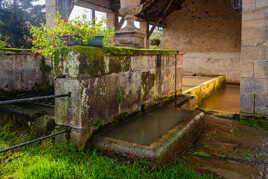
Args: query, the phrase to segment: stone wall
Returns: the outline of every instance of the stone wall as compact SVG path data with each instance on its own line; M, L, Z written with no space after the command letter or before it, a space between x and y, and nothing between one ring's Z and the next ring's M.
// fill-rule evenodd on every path
M241 92L240 101L240 111L246 113L264 115L268 116L268 30L268 0L243 0L243 8L242 31L242 40L241 63L241 77L240 94Z
M167 19L167 25L164 29L163 46L164 49L179 49L186 52L184 63L184 71L198 74L209 75L227 75L227 81L232 82L239 82L238 72L240 60L239 56L241 44L241 14L232 8L231 4L231 0L185 0L182 6L182 9L171 14ZM223 64L225 60L227 64Z
M197 52L196 53L192 52L193 53L185 53L184 58L183 71L185 75L201 75L208 76L223 75L226 77L226 81L232 83L240 83L240 65L239 61L240 57L240 53L238 52L229 53L221 52L209 52L205 53Z
M100 49L89 47L74 47L65 55L64 62L57 67L56 94L72 92L71 98L59 99L56 100L56 123L78 129L85 129L92 130L97 126L106 124L126 115L136 112L153 104L158 103L174 95L175 91L175 78L178 94L181 90L182 78L182 55L176 55L177 60L176 73L175 70L175 55L176 51L156 51L132 50L128 48L107 47L114 50ZM84 140L80 135L77 140ZM158 53L163 53L160 55L153 55Z
M28 51L22 50L17 50L7 49L0 52L0 91L9 92L13 92L30 91L34 89L37 85L41 85L47 82L48 80L45 73L40 70L41 62L41 57L34 55Z

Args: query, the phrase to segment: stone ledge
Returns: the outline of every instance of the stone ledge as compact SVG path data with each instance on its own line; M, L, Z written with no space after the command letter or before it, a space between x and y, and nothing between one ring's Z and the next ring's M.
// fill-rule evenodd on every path
M179 124L169 131L164 135L154 142L148 146L129 142L109 137L101 137L94 140L93 145L97 148L108 153L112 153L120 155L124 157L138 159L154 160L160 162L170 159L170 155L176 150L176 153L182 153L186 151L194 142L198 138L204 127L204 123L203 118L205 115L202 111L189 121L187 121L187 124L183 127Z

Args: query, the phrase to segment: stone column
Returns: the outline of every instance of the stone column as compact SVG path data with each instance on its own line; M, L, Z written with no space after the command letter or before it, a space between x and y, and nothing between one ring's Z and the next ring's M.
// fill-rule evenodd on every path
M243 113L264 115L268 116L268 30L268 0L243 0L242 27L242 39L241 60L240 69L241 67L240 78L240 109Z
M115 29L117 18L116 14L113 12L107 12L107 27L110 28L114 28ZM115 37L112 37L112 41L115 42Z
M142 33L146 34L145 35L144 42L144 48L149 48L149 44L150 46L149 41L148 34L149 28L149 24L145 21L140 22L141 25L141 29Z
M57 11L59 11L63 19L69 20L68 19L70 14L74 6L74 1L72 0L63 0L65 1L57 0L46 0L46 15L47 27L51 27L55 26L54 18L56 17L57 13Z
M135 15L139 13L142 8L140 5L140 0L121 0L121 5L120 14L125 17L125 19L127 23L125 27L116 33L116 41L118 46L123 46L140 48L144 48L144 42L145 34L135 27L134 23L135 19Z
M54 18L52 18L56 16L57 8L57 0L46 0L46 23L48 28L55 26Z

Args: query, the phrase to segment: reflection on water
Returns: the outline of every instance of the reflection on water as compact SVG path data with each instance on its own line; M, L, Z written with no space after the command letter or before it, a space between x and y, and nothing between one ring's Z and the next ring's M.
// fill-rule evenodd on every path
M210 111L215 111L230 112L239 113L240 111L240 86L238 85L234 85L227 84L224 88L220 89L213 95L204 101L205 102L201 105L201 109L207 110Z
M130 119L128 122L121 124L115 128L110 130L106 134L106 136L126 141L143 145L150 145L171 129L181 122L185 120L189 119L193 116L193 112L187 111L178 111L173 105L169 107L164 107L151 112L146 113L142 116L137 117L137 119Z

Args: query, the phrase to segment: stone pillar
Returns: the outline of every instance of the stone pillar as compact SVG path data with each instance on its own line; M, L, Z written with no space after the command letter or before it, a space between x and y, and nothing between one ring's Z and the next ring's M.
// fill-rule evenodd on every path
M52 18L56 16L57 8L57 0L46 0L46 23L48 28L55 26L54 18Z
M121 5L120 14L124 16L127 23L125 27L116 33L116 41L118 46L123 46L140 48L144 48L144 42L145 34L135 27L134 23L135 19L135 15L139 13L142 7L140 5L140 0L121 0Z
M114 28L115 30L116 25L117 17L115 13L113 12L107 12L107 27L110 28ZM115 42L115 37L112 37L112 41Z
M145 21L140 22L141 25L141 29L142 33L146 34L145 35L144 42L144 48L149 48L149 44L150 46L149 41L148 34L149 28L149 24Z
M245 113L263 115L268 116L268 30L268 0L243 0L242 27L242 39L241 60L240 69L241 67L240 78L241 83L240 86L240 108L241 112Z
M57 11L59 11L63 19L69 20L68 19L70 14L74 6L74 1L72 0L66 0L62 1L58 0L46 0L46 17L47 27L49 28L55 26L54 18L56 17L57 13Z

